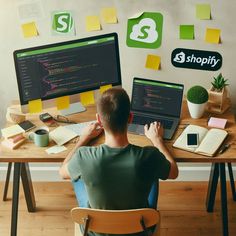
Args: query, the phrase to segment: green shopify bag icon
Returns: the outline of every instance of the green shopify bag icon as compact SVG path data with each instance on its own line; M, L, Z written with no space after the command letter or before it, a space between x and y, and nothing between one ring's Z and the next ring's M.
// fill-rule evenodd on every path
M161 13L144 12L144 13L137 15L134 16L128 19L127 36L127 46L131 47L146 48L157 48L161 46L162 37L163 17Z
M67 34L69 33L74 34L74 23L72 15L70 12L54 12L52 15L52 30L56 33L63 34Z

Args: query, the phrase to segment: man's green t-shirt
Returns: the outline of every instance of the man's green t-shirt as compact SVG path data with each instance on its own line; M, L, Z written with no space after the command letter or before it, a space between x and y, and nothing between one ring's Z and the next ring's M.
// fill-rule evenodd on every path
M152 184L159 179L167 180L170 169L170 163L158 149L154 147L141 147L130 144L123 148L112 148L104 144L96 147L80 147L75 153L68 163L68 171L71 179L75 181L80 178L82 178L85 184L89 198L89 204L91 208L116 210L129 209L148 207L148 203L147 200Z

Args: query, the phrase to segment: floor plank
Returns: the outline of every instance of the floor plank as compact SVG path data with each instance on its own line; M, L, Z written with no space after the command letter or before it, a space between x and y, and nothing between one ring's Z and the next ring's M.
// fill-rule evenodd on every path
M207 182L160 182L160 193L158 205L160 210L162 219L161 228L161 236L210 236L221 236L221 223L220 200L219 192L217 192L215 210L212 214L205 211L205 202L207 187ZM37 212L28 214L22 188L20 190L19 216L18 225L18 236L49 236L53 235L60 236L65 235L72 236L74 232L69 210L76 206L76 202L71 184L68 182L43 183L39 182L34 184L34 188L37 207ZM5 202L1 201L0 206L0 236L6 236L10 235L11 205L11 185L9 189L8 200ZM229 230L231 236L236 235L236 203L232 199L229 183L228 186L228 198L229 220ZM3 183L0 182L0 196L2 199L3 189Z

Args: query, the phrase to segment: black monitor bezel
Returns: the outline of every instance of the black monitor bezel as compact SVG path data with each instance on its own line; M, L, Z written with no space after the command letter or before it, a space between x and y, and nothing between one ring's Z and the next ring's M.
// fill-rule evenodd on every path
M95 40L108 37L114 37L115 39L115 43L116 57L117 63L118 81L111 84L114 86L122 85L121 75L120 58L119 52L118 35L117 33L108 33L110 34L106 34L89 37L73 40L56 43L39 46L27 48L16 50L13 52L15 69L17 80L17 82L21 105L26 105L31 100L27 101L23 101L23 92L21 86L19 71L17 63L17 54L20 53L28 52L29 51L43 49L51 47L61 46L76 43ZM94 87L77 91L62 93L61 92L60 97L64 96L68 96L78 94L84 92L96 90L100 88L100 86L94 86ZM46 98L39 98L41 97L37 98L43 100L41 101L46 101L52 99L58 98L60 96L56 95L52 95Z
M133 106L134 87L134 84L135 80L139 80L153 82L158 82L160 83L173 85L177 86L181 86L183 88L182 91L182 95L181 97L182 101L179 108L180 108L179 110L179 114L175 116L168 115L168 117L179 118L181 115L182 105L183 101L184 85L184 84L175 83L163 81L157 80L146 79L142 78L134 77L133 80L132 88L131 105L131 110L135 112L135 111L138 112L142 112L142 110L134 109ZM157 113L153 112L150 111L151 114L155 114ZM164 114L160 114L160 115L165 116L167 115L163 113Z

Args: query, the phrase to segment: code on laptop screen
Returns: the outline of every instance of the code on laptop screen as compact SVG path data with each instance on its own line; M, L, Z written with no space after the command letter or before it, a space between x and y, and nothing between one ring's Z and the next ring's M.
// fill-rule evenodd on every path
M164 82L147 80L139 79L134 79L133 87L132 100L132 110L144 112L148 112L157 114L162 115L167 115L175 117L180 117L181 107L182 103L183 89L184 89L183 85L179 84L166 83Z

